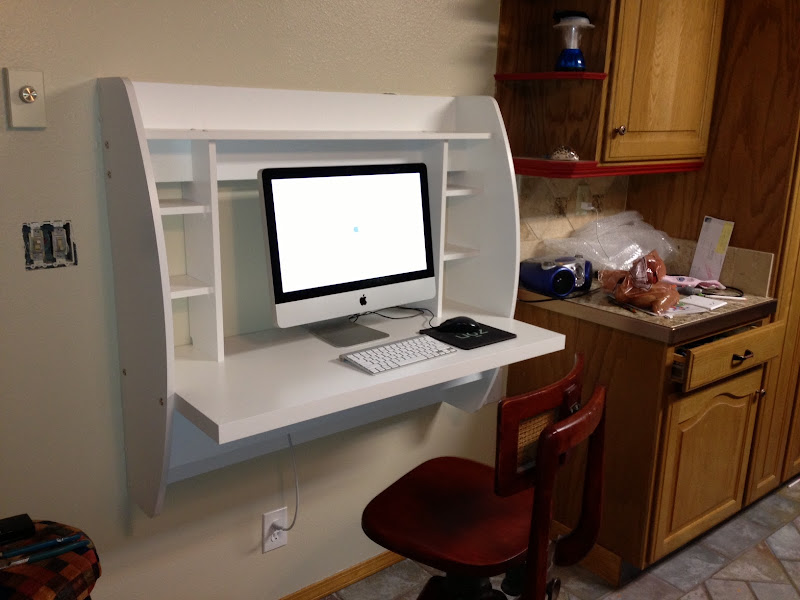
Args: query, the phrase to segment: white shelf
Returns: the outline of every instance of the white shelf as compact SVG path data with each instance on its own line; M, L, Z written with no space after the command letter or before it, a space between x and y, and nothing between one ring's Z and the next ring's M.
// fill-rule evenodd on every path
M465 186L453 185L448 184L447 189L446 187L445 195L449 197L454 197L471 196L480 193L480 191L478 188Z
M364 140L380 141L393 140L410 140L414 141L439 140L489 140L492 134L486 132L411 131L389 130L371 131L312 131L306 130L286 131L282 130L262 131L247 130L147 129L145 133L147 139L156 140L237 140L268 141L329 140L333 141Z
M477 249L451 244L446 244L443 259L445 262L478 256L481 252Z
M213 287L195 278L188 275L177 275L169 277L170 289L170 296L172 300L176 299L207 295L213 293L214 289Z
M150 516L160 512L168 483L282 448L287 431L304 441L434 403L447 402L472 411L495 398L499 367L563 348L564 337L513 320L519 263L519 225L514 169L500 113L492 97L434 97L260 89L136 82L121 78L104 78L98 81L105 167L112 176L105 178L113 261L128 480L131 497ZM437 288L435 297L419 304L433 314L434 323L461 313L518 335L516 339L472 351L462 351L371 377L339 361L340 352L298 328L224 337L222 331L252 331L251 323L264 321L266 293L266 263L254 196L219 207L220 181L253 182L237 189L254 189L258 170L267 166L411 163L427 164ZM421 319L372 322L395 339L412 336L428 322ZM167 248L175 254L172 269L194 275L169 276ZM174 330L192 345L175 347ZM165 199L159 201L157 183L168 183Z
M210 208L187 199L166 200L162 199L159 202L161 216L196 214L202 214L210 212Z

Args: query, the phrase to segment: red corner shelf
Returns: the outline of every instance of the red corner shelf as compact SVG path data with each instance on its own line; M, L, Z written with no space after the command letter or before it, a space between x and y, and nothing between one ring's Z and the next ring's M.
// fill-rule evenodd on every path
M693 161L666 163L644 163L623 165L607 164L600 164L595 161L568 161L528 158L512 158L517 175L537 176L551 178L579 178L649 174L684 172L697 171L703 167L704 161Z
M576 72L560 71L554 71L551 72L513 73L496 73L494 77L496 81L521 81L544 80L603 80L607 78L607 74L599 72L590 72L580 71Z

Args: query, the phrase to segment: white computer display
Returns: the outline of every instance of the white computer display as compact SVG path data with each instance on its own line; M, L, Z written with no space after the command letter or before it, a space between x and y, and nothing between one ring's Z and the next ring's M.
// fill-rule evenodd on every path
M430 298L435 294L430 225L430 215L425 164L412 164L266 169L259 172L264 208L266 238L271 271L274 308L277 324L282 327L311 323Z

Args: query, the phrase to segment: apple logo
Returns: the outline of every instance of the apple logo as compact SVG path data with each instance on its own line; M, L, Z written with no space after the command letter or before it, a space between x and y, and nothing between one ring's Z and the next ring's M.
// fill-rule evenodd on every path
M362 295L359 300L360 304L364 307L367 303L366 296L364 295Z

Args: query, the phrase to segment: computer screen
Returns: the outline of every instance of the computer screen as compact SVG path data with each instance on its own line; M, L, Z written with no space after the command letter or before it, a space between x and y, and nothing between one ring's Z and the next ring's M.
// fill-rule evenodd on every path
M264 169L259 172L260 191L263 199L265 236L272 282L273 305L276 324L280 327L308 324L432 298L435 294L430 211L426 166L421 163L406 164L301 167Z

